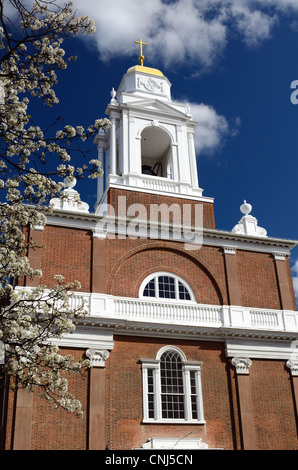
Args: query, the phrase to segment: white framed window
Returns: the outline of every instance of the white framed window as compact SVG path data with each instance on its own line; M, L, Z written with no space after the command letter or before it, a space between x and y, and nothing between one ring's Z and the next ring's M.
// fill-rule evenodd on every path
M191 287L187 284L185 280L178 276L174 274L167 272L157 272L147 277L142 283L140 287L139 293L139 297L144 299L149 298L161 299L167 301L188 301L195 302L195 297Z
M142 367L143 389L143 423L176 423L205 424L203 406L201 380L201 362L195 362L187 361L186 357L183 352L174 346L167 346L160 349L155 359L141 359Z

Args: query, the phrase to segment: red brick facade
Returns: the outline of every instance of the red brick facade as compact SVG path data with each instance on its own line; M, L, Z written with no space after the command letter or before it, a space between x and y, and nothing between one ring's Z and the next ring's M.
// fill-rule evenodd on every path
M190 434L192 438L199 438L211 448L221 448L227 450L239 450L256 441L258 449L298 449L295 395L290 371L285 365L285 360L253 358L249 373L243 380L238 380L235 369L226 353L225 337L221 331L222 337L186 338L176 332L173 336L148 334L141 336L137 333L118 334L113 329L113 346L104 365L105 369L99 380L104 380L105 397L99 411L105 413L105 422L101 422L101 449L138 449L151 437L173 437L179 440ZM42 283L52 285L54 274L61 274L69 281L80 280L82 291L104 294L117 297L138 298L141 283L149 275L163 270L182 277L192 288L197 304L217 306L239 305L244 307L283 310L284 301L295 312L296 307L288 257L279 266L271 251L237 248L233 254L226 254L224 244L208 242L196 250L186 250L183 243L169 240L118 238L95 239L87 220L81 228L71 228L66 219L59 218L55 225L47 224L42 233L42 247L35 254L35 262L39 261L43 274ZM203 403L206 424L143 424L142 366L141 359L154 360L160 348L168 345L178 347L190 361L202 361L201 375ZM87 374L70 376L70 389L82 402L84 417L79 419L61 410L56 410L42 399L37 399L27 405L25 429L31 429L26 445L32 449L70 449L85 450L90 447L90 378L90 370ZM16 426L19 410L16 398L10 393L6 418L5 449L14 449L18 432ZM241 387L245 387L252 404L249 410L254 432L253 438L248 437L244 424L243 403L240 398ZM204 228L215 230L212 203L204 206ZM85 354L86 348L78 347L64 350L79 358ZM139 193L139 202L150 204L159 199ZM128 201L136 202L136 195L128 190ZM109 202L114 204L119 193L112 192ZM175 198L162 198L163 202L170 203ZM93 409L98 412L96 402Z
M162 437L165 432L164 426L151 424L140 424L142 420L142 383L140 358L155 358L156 354L161 347L169 344L164 340L158 339L118 337L109 362L107 366L108 382L117 385L110 388L107 397L107 441L110 449L127 449L140 447L150 436ZM212 447L221 447L231 451L234 447L234 425L234 420L238 421L237 412L233 418L231 412L229 373L230 365L224 356L224 343L211 343L177 340L174 345L180 348L191 361L203 361L202 374L203 394L207 425L167 425L166 432L168 437L182 438L190 433L195 437L201 438Z
M41 259L41 268L43 272L43 276L42 281L45 285L50 286L54 284L54 277L57 273L63 275L68 282L73 282L77 279L81 284L82 291L89 292L91 285L91 247L92 235L90 231L71 229L63 227L55 227L47 226L44 232L43 242L44 246Z
M242 450L241 423L238 405L236 375L231 363L225 356L224 343L214 342L177 340L168 342L164 339L119 336L115 338L115 345L110 357L106 364L106 444L110 450L126 450L139 448L150 437L163 437L166 430L167 437L182 438L190 433L193 438L200 438L212 448L221 448L227 450ZM154 358L161 347L169 344L177 346L184 352L189 360L199 360L203 362L202 371L202 383L206 425L166 425L142 424L142 383L140 358ZM250 373L250 377L254 407L253 411L256 430L258 450L298 450L295 408L289 372L285 369L283 361L254 360ZM88 377L75 376L70 379L70 389L83 403L84 418L78 418L64 411L54 409L53 406L38 398L33 401L31 448L37 450L88 450ZM15 420L15 409L12 395L7 420L6 450L13 449L13 431ZM66 352L79 356L83 352L72 350Z
M126 190L114 189L110 189L108 195L108 203L117 216L120 212L121 214L122 204L129 207L135 204L140 204L147 210L148 219L150 214L152 206L156 209L162 205L166 205L166 207L174 211L176 206L183 207L191 206L191 212L190 210L192 224L195 224L196 219L195 206L202 206L203 210L203 227L206 228L215 229L215 223L213 206L212 202L200 202L185 198L179 198L171 196L162 196L152 193L151 194ZM170 216L170 222L172 215L169 210ZM183 219L183 212L180 218Z
M62 409L58 409L53 405L36 395L32 403L30 430L30 448L34 450L87 450L88 388L88 373L72 374L68 375L69 388L74 395L80 400L84 416L80 418ZM10 393L6 429L5 450L11 450L16 449L16 432L15 428L17 416L17 394L24 393L29 396L27 392ZM71 354L76 360L80 360L85 351L75 350L67 350L62 348L61 352L64 354ZM28 433L28 427L24 426L21 432Z

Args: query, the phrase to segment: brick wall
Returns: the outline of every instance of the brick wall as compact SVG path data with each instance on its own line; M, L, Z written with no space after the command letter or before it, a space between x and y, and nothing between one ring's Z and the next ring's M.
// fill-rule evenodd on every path
M44 450L48 449L55 450L87 450L88 399L88 371L81 374L75 373L66 375L69 385L69 391L81 402L84 415L81 419L74 414L61 409L55 409L52 404L47 403L44 399L34 399L32 423L32 449L37 450ZM83 352L79 350L70 350L62 349L63 354L71 354L77 360L82 360Z
M173 205L179 205L181 208L184 205L190 205L192 209L191 212L193 225L196 221L195 214L195 205L203 206L203 227L206 228L215 229L214 208L212 203L202 202L196 202L192 200L185 199L168 196L138 192L115 189L110 189L108 195L108 202L113 208L117 216L119 210L118 203L118 197L126 197L126 206L127 208L133 204L142 204L146 209L149 220L150 208L151 205L159 205L164 204L170 207ZM181 220L183 219L183 215L181 215Z
M264 253L237 250L236 258L238 278L240 288L241 300L241 305L262 308L281 309L281 304L275 264L273 255ZM289 262L287 258L284 262L287 266L288 274L288 281L290 288L292 300L292 309L296 311L296 306L292 280L290 272Z
M288 256L285 261L286 262L286 266L287 276L290 293L292 304L292 309L297 311L298 307L296 300L294 288L293 281L290 264Z
M44 246L42 251L41 266L43 276L40 282L49 286L54 285L54 275L59 274L63 275L68 283L76 280L80 282L82 287L82 291L90 292L91 286L91 264L92 242L92 235L90 231L61 227L51 226L47 225L44 230L43 239Z
M106 364L107 387L106 392L107 414L107 441L110 449L123 449L138 448L151 437L173 437L180 439L191 433L190 438L200 438L211 447L233 449L235 440L234 421L238 419L229 396L230 380L227 370L229 364L224 353L224 343L202 342L177 340L169 343L162 339L130 337L115 337L115 345L110 357ZM202 361L202 380L203 396L206 425L166 425L142 424L142 380L140 358L147 358L154 359L159 349L164 346L170 344L174 345L182 350L189 361Z
M132 297L138 297L140 284L149 274L159 271L167 271L178 275L185 279L193 290L198 303L219 305L229 303L227 291L227 283L224 256L222 248L203 246L197 250L187 250L183 243L169 241L125 238L121 239L106 239L104 258L106 266L105 279L105 292L114 295ZM41 264L43 275L41 282L49 286L53 284L53 275L58 274L64 275L67 281L80 280L82 287L82 291L91 291L92 243L92 233L86 230L79 230L62 227L46 226L44 231ZM279 290L274 258L271 254L240 250L236 250L235 259L236 263L241 305L249 307L280 309L281 305ZM292 305L292 309L296 310L296 305L289 263L287 258L286 265Z
M254 415L256 426L257 443L260 449L267 450L297 450L298 448L296 419L295 418L296 412L294 406L294 400L291 385L290 371L285 366L285 361L274 361L254 360L250 369L250 378L252 386L252 392Z
M151 437L174 437L179 439L191 433L188 437L200 438L212 448L223 448L227 450L241 450L241 431L237 395L237 386L235 370L225 356L223 343L178 340L168 342L163 339L124 337L115 337L115 345L110 357L106 364L107 387L106 392L107 414L107 442L110 449L123 449L138 448ZM201 375L204 410L206 425L194 425L142 424L142 393L141 358L154 359L159 349L166 345L173 345L181 349L190 361L202 361ZM258 450L297 450L298 446L294 404L289 371L285 367L285 361L254 360L250 370L250 377L252 392L254 420L256 428Z
M238 407L236 374L225 354L225 344L222 342L186 340L178 339L168 341L162 338L115 336L114 347L106 364L106 441L110 450L138 448L151 437L200 438L212 448L222 448L226 450L241 450L241 426ZM160 348L171 345L178 347L186 356L189 361L202 361L201 372L205 425L196 425L142 424L143 415L141 358L154 359ZM249 379L251 383L254 418L258 450L298 450L297 432L294 403L290 374L283 361L254 359L250 371ZM34 399L32 419L32 450L84 450L88 448L88 373L69 375L69 389L81 401L84 417L80 418L66 411L54 409L52 405L39 398ZM11 450L13 442L14 410L15 403L14 394L10 392L7 419L7 428L6 449ZM83 351L63 349L65 354L72 353L77 361L82 357Z
M33 403L32 420L32 437L31 442L32 450L86 450L88 434L87 432L88 420L88 372L84 371L80 373L66 374L69 386L69 391L82 403L82 410L84 414L82 418L78 417L74 414L66 411L60 408L56 409L53 404L49 403L36 392ZM6 440L5 447L7 451L13 449L13 432L15 420L15 404L16 394L10 390L7 416L6 433ZM85 352L78 350L70 350L61 348L62 354L71 354L78 362L82 357Z
M227 293L223 253L220 248L202 246L201 250L190 251L184 250L184 244L157 240L132 240L128 238L124 240L107 240L106 251L107 274L106 279L106 292L113 295L132 297L138 297L140 284L149 274L160 271L167 271L178 275L185 279L193 290L198 303L212 304L219 305L227 302Z

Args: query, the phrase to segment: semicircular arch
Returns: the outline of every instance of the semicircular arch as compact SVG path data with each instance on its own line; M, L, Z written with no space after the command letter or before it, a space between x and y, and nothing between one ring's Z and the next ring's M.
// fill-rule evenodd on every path
M208 264L192 255L176 248L174 249L159 244L153 247L141 246L132 249L127 252L118 260L118 264L111 271L107 283L108 294L138 298L139 290L142 283L146 277L159 271L165 271L170 272L184 279L192 289L197 303L224 304L224 295L216 274ZM123 283L126 284L124 288Z

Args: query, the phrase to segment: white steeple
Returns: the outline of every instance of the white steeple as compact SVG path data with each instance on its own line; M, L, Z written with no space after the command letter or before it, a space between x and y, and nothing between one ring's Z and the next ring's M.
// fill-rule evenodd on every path
M108 105L106 112L111 122L111 126L106 134L99 133L95 140L98 147L98 154L104 170L104 176L98 186L97 208L105 193L110 187L146 192L151 192L202 200L203 190L199 188L194 140L194 131L197 123L193 120L187 103L183 104L172 101L171 94L171 84L160 70L141 65L137 65L128 69L122 79L117 91L113 88L111 92L112 99Z

